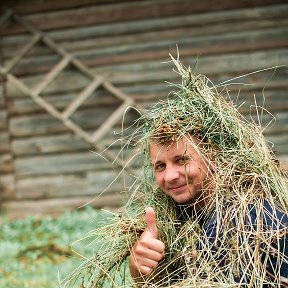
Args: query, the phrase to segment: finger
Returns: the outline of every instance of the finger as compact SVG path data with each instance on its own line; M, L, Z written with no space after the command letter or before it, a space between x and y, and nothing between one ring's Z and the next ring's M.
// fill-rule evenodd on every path
M148 207L146 210L146 214L145 217L147 225L147 230L151 233L153 237L157 239L158 237L158 230L156 224L156 215L154 209L152 207Z
M148 250L154 251L159 253L164 254L165 246L165 244L160 240L153 238L151 238L151 232L149 231L145 231L142 235L139 241L139 243L144 249L144 247L150 249Z
M157 262L161 261L164 256L164 250L160 249L162 250L159 252L154 250L146 249L142 247L136 247L133 253L134 253L136 259L143 259L145 258L150 259Z
M140 270L141 274L146 275L152 272L152 268L151 268L143 265L139 267L139 272Z
M152 259L145 258L144 260L143 258L141 262L137 262L139 263L139 267L144 266L152 268L155 268L158 264L158 262L156 261L150 260Z

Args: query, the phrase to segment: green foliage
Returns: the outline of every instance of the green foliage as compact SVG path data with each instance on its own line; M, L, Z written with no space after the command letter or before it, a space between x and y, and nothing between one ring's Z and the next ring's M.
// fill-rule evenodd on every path
M106 218L107 213L103 211L97 211L89 207L81 211L68 211L56 219L48 216L38 219L34 217L29 217L19 220L9 221L4 217L0 218L0 287L7 288L39 287L44 288L57 287L58 282L68 274L76 267L82 263L83 259L72 251L70 247L73 242L77 240L90 231L102 225ZM93 249L92 245L88 246L80 245L76 244L74 248L79 253L84 255L91 254Z

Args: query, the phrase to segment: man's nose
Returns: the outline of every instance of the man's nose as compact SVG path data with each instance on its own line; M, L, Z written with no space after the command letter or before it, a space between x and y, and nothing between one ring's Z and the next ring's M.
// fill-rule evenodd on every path
M164 177L164 181L167 182L172 182L177 179L179 178L179 171L173 166L167 166L165 172Z

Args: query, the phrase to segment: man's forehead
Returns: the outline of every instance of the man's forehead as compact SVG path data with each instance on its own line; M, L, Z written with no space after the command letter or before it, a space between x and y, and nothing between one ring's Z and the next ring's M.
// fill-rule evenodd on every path
M187 137L185 136L182 137L176 141L170 141L166 143L160 143L155 139L151 139L150 142L150 153L152 149L152 152L157 151L159 154L159 152L170 151L181 154L189 153L192 149L192 151L198 150L197 147L199 144L199 140L189 135Z
M159 139L160 138L155 137L151 137L149 143L150 141L150 146L153 145L157 145L165 147L177 146L185 144L184 145L198 146L201 141L197 138L196 137L189 134L185 135L184 135L176 140L172 141L171 140L169 141L164 142Z

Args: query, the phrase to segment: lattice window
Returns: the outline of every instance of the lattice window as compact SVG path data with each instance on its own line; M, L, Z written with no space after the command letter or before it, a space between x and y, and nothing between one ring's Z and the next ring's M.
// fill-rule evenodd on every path
M110 82L101 75L94 75L82 62L60 47L50 38L41 31L37 29L21 17L9 10L0 19L0 27L4 25L8 20L12 20L23 27L32 36L29 42L11 59L6 62L4 66L0 67L0 73L6 77L12 83L23 93L32 97L32 99L52 116L56 118L64 124L67 128L71 130L85 141L94 146L96 150L101 151L103 155L118 165L123 166L116 158L115 162L115 155L110 152L98 143L98 140L102 139L107 133L121 118L125 110L130 106L137 106L132 98L118 89ZM120 104L116 110L112 112L109 116L93 133L89 133L71 119L75 111L82 105L85 100L95 92L100 86L118 100ZM34 47L40 42L55 52L62 59L45 75L41 81L32 87L28 85L18 77L14 75L12 71L20 62L23 57ZM89 83L82 92L81 92L68 104L66 108L61 111L42 97L41 94L68 66L71 66L79 72L89 78Z

